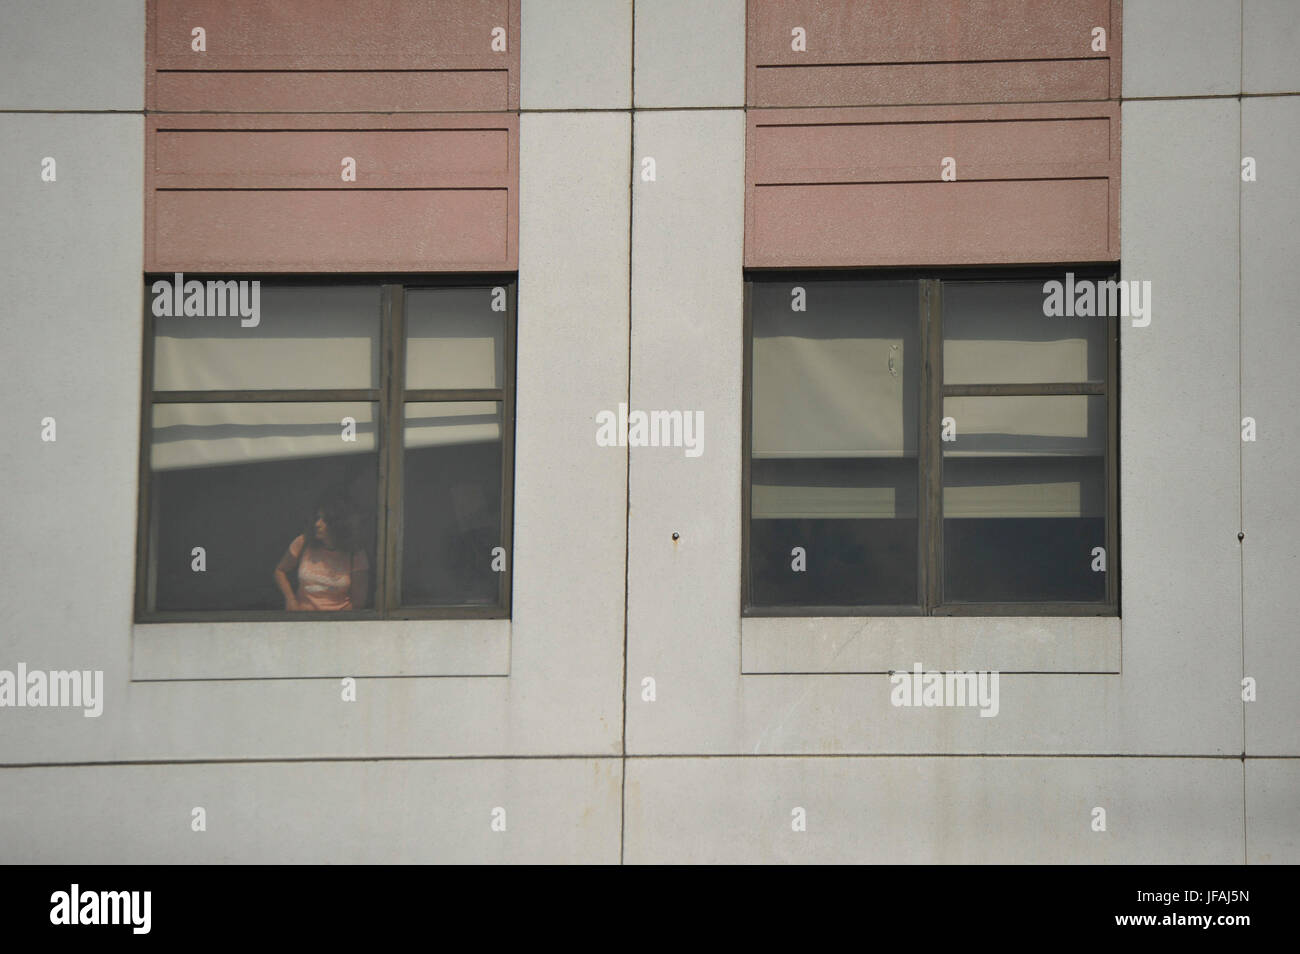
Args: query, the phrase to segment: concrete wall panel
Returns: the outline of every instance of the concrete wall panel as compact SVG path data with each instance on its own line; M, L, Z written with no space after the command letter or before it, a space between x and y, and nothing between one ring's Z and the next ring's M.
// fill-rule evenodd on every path
M145 0L116 0L93 4L80 0L49 0L38 3L6 3L0 37L0 109L45 110L140 110L144 103Z
M1295 92L1300 89L1300 59L1295 54L1300 45L1300 6L1289 0L1242 0L1242 43L1243 91L1249 93Z
M1241 765L1233 760L1054 759L898 759L715 758L711 759L634 759L627 762L625 857L629 863L1089 863L1096 864L1241 863ZM1106 831L1092 830L1093 808L1105 809ZM793 831L794 809L804 809L806 831Z
M1120 361L1121 387L1120 503L1125 695L1133 716L1142 711L1144 726L1129 725L1138 737L1171 733L1194 745L1240 748L1241 552L1237 539L1240 499L1238 268L1238 104L1232 101L1206 100L1124 104L1123 279L1151 282L1151 317L1147 328L1121 321Z
M1125 97L1171 97L1235 94L1241 90L1241 0L1125 0L1123 29L1125 49L1138 52L1126 59L1123 68L1123 88Z
M1245 763L1246 781L1245 799L1247 861L1252 864L1300 864L1300 761L1289 759L1250 759Z
M621 769L618 759L514 760L91 766L0 770L0 846L7 863L74 864L225 864L342 864L618 863ZM204 808L206 831L192 830L195 807ZM494 810L503 809L505 831L493 831Z
M746 1L742 0L657 0L635 6L635 32L636 106L640 108L683 107L735 107L744 105Z
M631 107L632 0L521 0L523 29L521 106L525 109L623 109Z
M1250 98L1243 102L1243 153L1257 160L1257 180L1240 183L1242 236L1242 362L1241 415L1256 420L1255 441L1240 443L1242 482L1244 674L1257 680L1257 700L1245 705L1248 753L1300 756L1300 696L1293 689L1300 677L1300 642L1295 624L1298 608L1295 581L1300 578L1300 502L1295 489L1295 476L1300 470L1300 424L1296 412L1296 363L1300 353L1300 331L1295 304L1300 300L1300 273L1296 273L1295 236L1300 226L1300 189L1291 170L1300 136L1300 97Z

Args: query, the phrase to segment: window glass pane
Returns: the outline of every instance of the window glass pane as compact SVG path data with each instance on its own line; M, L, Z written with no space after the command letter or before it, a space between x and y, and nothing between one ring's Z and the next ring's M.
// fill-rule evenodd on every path
M751 602L755 605L914 605L917 601L917 462L914 458L858 459L754 460L751 466L750 558Z
M467 605L499 605L502 574L493 569L493 548L505 546L502 530L502 405L498 402L413 402L405 405L404 436L404 482L401 592L403 606Z
M407 338L406 376L405 386L409 389L501 388L503 375L505 310L493 310L494 299L499 305L505 300L493 290L504 286L482 286L407 290L405 297L405 314Z
M921 362L918 337L918 286L913 282L810 282L798 284L756 283L751 287L753 341L750 560L750 602L754 605L914 605L917 601L917 419Z
M1104 601L1105 572L1093 572L1093 548L1106 545L1105 398L1101 396L953 397L944 400L944 415L955 428L955 440L943 442L944 599L948 601L1010 602L1027 601Z
M1104 380L1106 365L1106 319L1093 317L1045 317L1043 281L988 282L945 282L943 286L944 380L949 384L1091 382Z
M364 403L227 403L219 404L160 404L153 407L151 462L151 537L153 602L157 610L285 610L285 603L273 573L293 544L301 548L286 574L293 591L305 601L304 609L337 610L372 606L377 476L375 405ZM320 542L316 520L322 506L331 514ZM359 607L352 598L352 577L365 590ZM196 569L195 547L202 547L202 569Z
M751 294L753 327L753 452L755 457L896 457L916 455L918 382L922 364L918 341L918 290L915 282L808 282L801 285L754 283ZM797 288L804 289L803 311L793 310Z
M145 309L154 326L154 389L163 390L369 389L379 387L380 289L376 286L275 286L260 283L257 324L245 328L240 317L153 317L152 305L155 296L149 284L146 288ZM251 303L251 282L245 294Z

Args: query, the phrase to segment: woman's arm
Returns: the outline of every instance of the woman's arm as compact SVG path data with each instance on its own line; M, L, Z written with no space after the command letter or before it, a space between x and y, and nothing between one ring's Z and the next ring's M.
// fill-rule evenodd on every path
M274 571L273 575L276 585L283 597L286 611L291 611L301 609L299 605L287 574L297 567L301 552L301 536L294 540L281 558Z

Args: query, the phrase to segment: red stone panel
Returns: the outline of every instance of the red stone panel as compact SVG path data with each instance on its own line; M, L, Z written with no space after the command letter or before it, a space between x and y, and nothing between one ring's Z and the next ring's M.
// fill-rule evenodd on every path
M433 190L282 190L160 191L154 202L154 234L158 253L148 271L265 271L270 272L488 270L507 267L506 236L509 198L505 189Z
M902 104L1053 101L1117 98L1120 90L1121 0L748 0L748 104L752 107L834 106ZM1093 50L1093 29L1105 29L1106 50ZM793 30L804 30L806 51L793 50Z
M407 115L150 115L147 120L146 271L508 271L517 268L518 116L510 113ZM343 180L343 157L355 159L356 181Z
M518 109L520 0L166 0L149 0L147 8L146 101L149 110L184 111L405 111ZM493 30L505 29L505 51L493 51ZM193 49L194 29L204 30L205 51Z
M1094 103L777 110L750 111L747 131L746 266L758 268L1002 264L1110 261L1119 258L1119 106L1113 102ZM956 181L942 181L944 158L955 159Z

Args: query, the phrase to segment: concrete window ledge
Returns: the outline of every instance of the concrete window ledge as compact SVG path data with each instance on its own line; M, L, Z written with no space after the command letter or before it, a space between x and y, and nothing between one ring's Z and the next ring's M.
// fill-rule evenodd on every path
M794 673L879 673L908 670L919 662L925 670L996 670L1000 672L1120 673L1121 620L1116 617L789 617L741 619L741 670L743 674Z
M133 681L284 678L438 676L505 676L509 674L511 620L458 620L298 622L134 623L133 629L132 677Z

